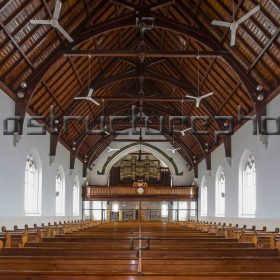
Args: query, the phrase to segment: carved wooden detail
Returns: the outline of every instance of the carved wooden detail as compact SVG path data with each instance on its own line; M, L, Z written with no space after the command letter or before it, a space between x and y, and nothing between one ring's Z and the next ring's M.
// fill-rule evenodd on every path
M198 188L193 186L177 187L154 187L138 188L129 186L123 187L116 187L94 186L84 186L82 193L83 200L131 200L143 201L144 200L179 200L183 201L190 200L196 200L198 197Z

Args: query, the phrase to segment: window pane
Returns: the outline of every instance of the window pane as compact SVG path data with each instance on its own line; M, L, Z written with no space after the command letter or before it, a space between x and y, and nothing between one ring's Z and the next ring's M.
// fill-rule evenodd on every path
M65 215L64 214L64 181L60 173L58 172L56 176L56 215L61 216Z
M249 216L253 217L255 216L256 208L256 176L255 163L254 156L250 155L246 163L242 173L242 184L240 190L241 193L240 198L240 205L241 207L240 212L241 216Z
M79 216L79 189L78 184L75 180L73 188L73 215L75 216Z
M207 216L207 185L205 181L203 181L201 188L201 216Z
M167 203L163 203L161 206L161 217L168 217L168 207Z
M39 215L40 213L40 201L41 197L39 181L39 172L35 165L31 156L31 155L27 157L25 168L25 198L24 196L25 214L28 215Z
M196 202L195 201L191 201L190 205L191 211L191 217L197 216L196 215Z
M216 216L224 216L225 214L225 177L223 169L218 171L216 186Z
M84 216L86 217L90 216L90 212L89 207L90 209L90 205L89 201L84 201Z

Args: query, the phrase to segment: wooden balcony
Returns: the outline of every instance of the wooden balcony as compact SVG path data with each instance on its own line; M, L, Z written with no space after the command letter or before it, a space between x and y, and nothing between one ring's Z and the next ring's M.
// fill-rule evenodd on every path
M87 201L89 200L94 201L100 201L104 200L109 201L113 201L117 200L122 201L127 201L131 200L140 201L163 201L167 200L176 201L174 200L184 201L197 200L198 196L198 188L193 186L167 187L143 187L121 186L122 187L112 186L108 187L104 186L84 186L82 192L83 200Z

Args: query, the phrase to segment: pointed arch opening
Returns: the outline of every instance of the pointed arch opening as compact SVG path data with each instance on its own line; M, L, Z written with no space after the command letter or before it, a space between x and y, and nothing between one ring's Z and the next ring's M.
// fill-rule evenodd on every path
M40 216L41 214L42 191L42 168L40 156L37 150L33 149L28 155L25 162L25 175L24 208L24 212L26 216Z
M55 191L56 199L56 216L64 216L65 214L65 174L63 169L62 166L60 166L57 171L56 176L56 193Z
M73 216L79 216L80 214L80 185L78 176L76 175L74 179L73 186Z
M208 196L207 191L208 193L207 186L207 182L205 176L203 176L201 183L201 194L200 192L201 198L201 216L207 216L208 210L207 212L208 208Z
M246 150L243 154L240 161L239 168L239 217L249 217L254 218L256 214L256 169L255 158L249 150Z
M220 166L217 171L216 176L215 196L215 216L218 217L224 217L225 215L225 174L223 168Z

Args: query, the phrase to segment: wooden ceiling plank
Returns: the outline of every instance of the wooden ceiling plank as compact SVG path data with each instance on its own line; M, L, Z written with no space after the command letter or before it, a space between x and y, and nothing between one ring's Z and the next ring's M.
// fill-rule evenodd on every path
M248 75L250 73L259 61L267 51L272 44L277 38L280 34L280 27L276 33L275 31L275 33L270 39L266 45L258 55L255 60L250 66L247 71ZM280 63L278 60L277 63L278 67L280 64Z
M77 80L78 80L80 87L83 92L84 88L84 87L81 81L76 69L74 64L71 58L70 57L68 58L72 68L75 74ZM92 113L93 116L94 114L94 112L90 104L88 103L89 108Z
M42 42L40 41L39 41L32 46L34 47L30 49L30 52L27 52L26 56L27 54L28 56L31 51L32 53L32 49L42 50L40 52L36 51L37 56L34 60L33 58L33 63L36 63L36 60L41 58L46 50L50 48L56 41L57 40L60 42L62 42L61 37L61 35L59 34L52 40L47 43L46 48L38 48L38 45ZM35 74L30 76L30 81L29 79L26 81L28 85L30 85L32 78L38 74L37 72L39 72L43 69L38 66L36 69L38 70L34 72ZM39 24L37 27L37 24L34 28L35 31L38 31L41 27ZM65 11L67 12L63 15L62 15L60 20L63 20L69 11ZM22 39L21 44L24 44L25 42L30 36L27 36L23 41ZM79 2L78 0L72 8L75 9L76 6L78 6ZM54 32L53 29L50 28L47 34L51 33L49 32ZM69 23L69 24L65 26L65 29L69 28L69 25L72 23ZM13 84L14 84L17 77L10 83ZM78 15L72 20L76 20L79 15ZM54 55L54 53L53 53L49 55L52 59L52 55ZM37 69L39 68L40 70ZM22 70L25 71L27 70Z
M6 29L3 23L1 22L0 21L0 25L2 29L9 38L19 52L28 64L33 70L35 69L33 64L32 63L22 50L19 46L17 42L15 40L9 33Z
M242 58L244 63L246 60L246 70L248 73L250 66L250 61L248 61L247 56L242 53L238 48L236 48L231 52L235 55L238 54L238 56ZM255 57L257 54L251 47L244 39L241 35L238 39L242 44L246 47L247 51L253 53ZM246 30L246 31L251 37L255 42L257 44L262 48L256 38L254 34L253 35L249 28L246 27L246 25L242 25L241 29L242 28ZM256 69L254 72L258 77L261 81L262 80L264 84L266 84L267 87L269 87L269 84L261 77L259 72ZM225 37L223 36L221 41L223 44L226 38L226 34L228 34L228 29L226 33L225 32ZM219 2L223 8L227 10L227 7L221 2ZM238 5L238 9L236 11L236 16L239 8L240 9L241 9L242 5ZM214 11L212 7L209 4L208 7L210 10L211 8L213 12ZM240 0L241 1L237 4L241 4L244 2ZM257 25L258 25L256 21L253 22ZM207 4L206 1L205 4Z
M131 4L124 0L110 0L111 3L119 5L131 11L134 11L138 8L135 5Z

